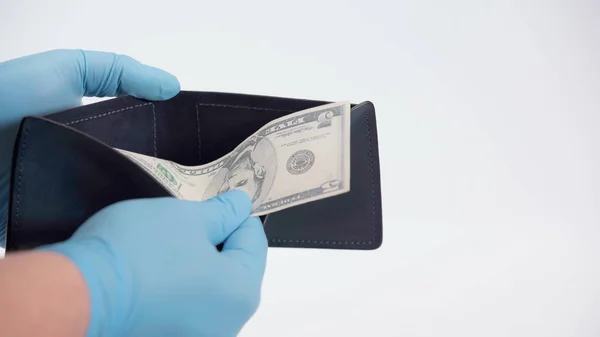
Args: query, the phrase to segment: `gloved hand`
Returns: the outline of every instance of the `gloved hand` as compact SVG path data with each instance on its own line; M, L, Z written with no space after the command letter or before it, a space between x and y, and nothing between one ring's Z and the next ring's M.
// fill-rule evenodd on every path
M242 191L232 191L204 202L193 202L167 198L132 200L114 204L98 212L84 223L68 241L39 248L68 256L81 271L89 290L92 308L88 336L234 336L254 312L258 304L268 244L260 220L248 217L251 209L251 199ZM160 70L142 65L129 57L97 52L58 50L25 57L0 64L0 220L5 222L10 160L18 123L23 116L44 114L76 106L83 96L115 96L127 94L151 100L169 99L179 91L179 84L173 76ZM223 252L216 251L215 246L224 241Z
M245 192L233 190L203 202L195 202L166 198L132 200L114 204L98 212L83 224L68 241L41 248L66 255L81 269L90 290L92 307L88 336L134 337L171 336L185 337L190 336L235 336L255 311L259 303L261 285L266 262L267 242L262 224L258 218L248 218L251 211L251 199ZM221 253L214 247L223 242Z
M161 70L143 65L129 57L110 53L75 50L53 50L0 63L0 248L4 247L4 239L7 211L10 165L14 141L20 120L27 115L40 115L58 111L80 105L82 97L99 97L125 95L130 95L149 100L162 100L171 98L180 91L179 81L173 76Z

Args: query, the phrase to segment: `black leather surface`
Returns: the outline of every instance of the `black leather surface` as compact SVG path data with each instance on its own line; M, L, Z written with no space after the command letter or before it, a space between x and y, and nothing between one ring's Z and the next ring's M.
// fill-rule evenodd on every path
M171 100L160 102L150 102L131 97L122 97L69 110L42 117L27 117L22 122L14 152L7 240L7 251L26 249L66 239L94 212L117 201L134 198L168 196L168 192L140 168L112 148L114 147L173 161L183 165L198 165L212 161L231 151L248 136L271 120L296 111L327 103L319 101L225 93L183 91ZM377 132L374 107L369 101L352 107L351 142L351 191L345 194L294 207L262 217L270 247L336 248L341 249L377 249L382 241L381 200Z

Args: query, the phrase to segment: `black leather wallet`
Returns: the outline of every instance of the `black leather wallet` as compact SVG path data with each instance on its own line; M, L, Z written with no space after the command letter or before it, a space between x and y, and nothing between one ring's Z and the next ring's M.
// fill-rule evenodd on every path
M246 138L271 120L301 110L328 103L323 101L227 93L183 91L168 101L152 102L126 96L83 106L41 117L27 117L22 120L14 150L6 247L8 252L33 248L41 245L66 240L90 216L102 208L119 201L136 198L171 196L167 190L137 165L112 148L117 148L173 161L186 166L194 166L210 162L228 153ZM351 105L351 177L350 192L286 209L261 217L271 247L331 248L336 249L377 249L382 243L382 217L377 133L374 105L369 102Z

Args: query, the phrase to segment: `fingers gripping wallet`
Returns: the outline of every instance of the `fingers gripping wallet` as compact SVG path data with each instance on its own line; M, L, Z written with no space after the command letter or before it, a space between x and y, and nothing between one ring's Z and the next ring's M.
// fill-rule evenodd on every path
M7 234L7 252L27 249L68 239L82 223L97 211L113 203L127 199L172 196L163 186L136 164L114 148L172 161L181 165L194 166L211 162L230 152L245 139L268 122L291 113L329 103L311 100L226 93L183 91L168 101L153 102L125 96L40 117L27 117L22 120L14 150ZM378 248L382 241L382 217L377 133L374 105L369 102L351 105L350 158L350 189L347 193L281 210L261 217L271 247L289 247L369 250Z

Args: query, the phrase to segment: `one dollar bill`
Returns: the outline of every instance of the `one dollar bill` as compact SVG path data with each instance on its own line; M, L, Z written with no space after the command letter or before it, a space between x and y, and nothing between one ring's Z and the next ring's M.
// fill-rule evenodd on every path
M200 166L182 166L174 162L119 149L116 149L137 164L164 186L174 196L181 199L202 201L233 189L243 190L252 198L252 215L256 216L263 215L294 206L345 193L350 190L350 105L347 101L324 105L286 115L267 124L254 133L229 153L214 161Z

